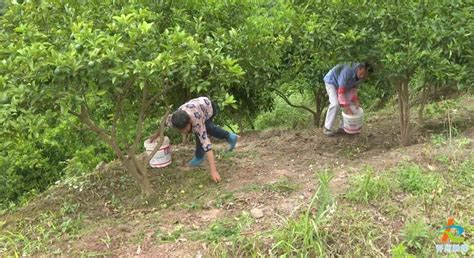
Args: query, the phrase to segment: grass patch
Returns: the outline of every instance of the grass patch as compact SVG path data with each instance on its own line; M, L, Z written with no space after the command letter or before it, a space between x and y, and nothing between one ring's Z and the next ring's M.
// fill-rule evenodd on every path
M20 220L12 227L2 228L0 232L0 254L8 256L30 256L37 253L61 254L63 252L58 249L52 250L51 245L55 242L73 240L78 237L81 229L82 221L82 215L79 211L80 205L76 203L64 202L58 212L54 213L50 211L42 213L32 220Z
M239 219L237 225L224 220L211 225L204 238L213 243L215 247L211 253L217 257L262 257L270 255L273 256L289 256L312 257L318 255L324 255L326 252L325 243L326 227L330 214L333 209L333 199L330 193L329 187L329 183L332 177L328 171L323 171L319 176L320 185L307 208L307 210L297 218L284 219L285 226L262 234L254 232L247 236L241 229L249 228L251 218L248 213L243 213ZM283 180L273 184L262 186L250 185L245 189L252 189L259 190L263 189L280 192L287 192L296 189L292 183L290 188L288 182Z
M392 246L391 253L393 257L428 257L432 256L435 252L435 240L437 235L435 231L430 228L422 218L418 218L407 222L402 230L401 236L403 240L399 244Z
M199 210L203 208L201 204L197 202L189 202L191 203L187 203L182 205L185 209L190 210Z
M204 239L212 243L216 243L227 240L231 239L239 235L242 231L247 229L253 223L253 219L249 213L244 211L238 216L233 219L235 220L222 220L212 223L209 227L207 231L204 235Z
M233 151L230 152L226 150L217 150L215 155L217 160L230 160L230 159L238 156L237 152Z
M431 141L434 146L439 147L440 147L446 144L447 140L445 135L443 134L435 134L431 135Z
M407 247L402 243L399 244L395 246L391 249L391 253L393 258L415 258L415 256L409 253L408 252Z
M305 212L296 218L286 219L284 228L276 229L273 233L273 238L275 241L271 249L271 254L276 256L281 255L308 257L322 256L326 255L328 251L325 242L327 236L327 232L325 227L329 221L329 216L333 207L333 200L330 193L329 184L332 176L326 171L319 174L319 187L312 199Z
M211 224L205 232L203 232L196 237L199 239L203 239L211 244L210 253L216 257L230 257L253 256L251 257L261 256L262 244L259 235L254 235L248 234L254 221L250 214L244 211L238 216L232 219L222 219Z
M389 229L385 227L375 219L373 211L365 207L359 208L350 203L346 203L340 205L336 210L333 217L326 227L328 234L326 242L331 256L372 257L383 257L387 253L391 235Z
M184 226L180 224L176 225L178 226L175 226L174 230L169 232L162 232L161 230L157 230L155 233L155 237L160 241L158 242L174 242L179 239L184 232Z
M285 195L287 195L293 192L298 189L298 185L295 183L290 181L289 178L285 177L281 177L278 181L275 182L270 184L260 185L252 183L247 185L246 185L239 190L242 191L263 191L277 193Z
M356 158L360 156L360 154L368 150L368 146L362 145L360 145L355 147L353 146L348 146L348 147L341 150L341 152L345 157L350 158Z
M420 219L416 219L418 220L409 221L404 227L402 234L403 238L404 238L403 243L413 252L419 253L424 250L428 250L433 249L435 236L426 223Z
M452 169L449 174L452 181L456 182L452 182L467 188L470 189L474 189L474 154L473 157L462 162L459 166Z
M255 183L252 183L245 185L238 190L239 192L256 191L261 191L262 189L262 185L260 185Z
M422 170L418 165L412 164L406 164L397 168L395 171L397 175L398 184L402 190L414 194L420 194L432 192L438 188L440 180L439 176L433 173L427 173Z
M234 192L225 192L222 194L218 195L217 199L216 197L215 207L217 208L221 208L228 204L232 203L235 201L235 197L233 193Z
M126 206L131 206L136 208L147 207L159 207L163 209L167 209L179 207L183 207L187 209L200 209L204 204L207 196L217 195L219 191L220 187L210 180L209 174L207 170L198 168L191 171L184 171L174 170L170 168L166 168L160 171L161 175L153 177L153 183L156 193L148 199L145 205L133 204L127 203ZM139 199L143 197L139 195L134 199ZM133 197L126 200L133 200Z
M254 236L244 236L240 235L236 236L230 241L218 243L213 246L210 253L212 257L267 257L268 255L265 249L266 249L265 243L262 236L257 232Z
M349 189L345 196L349 200L359 202L363 202L367 203L373 200L379 200L385 198L389 196L391 190L391 186L390 181L387 177L376 176L372 168L367 168L363 174L355 176L352 181Z
M290 181L287 177L281 177L277 182L270 184L265 185L262 187L264 191L268 191L283 194L288 194L298 189L298 187L296 183Z

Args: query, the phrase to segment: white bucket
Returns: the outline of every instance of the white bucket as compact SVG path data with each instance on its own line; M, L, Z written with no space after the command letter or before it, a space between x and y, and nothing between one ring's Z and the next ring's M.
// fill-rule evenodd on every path
M363 110L360 106L358 109L354 106L351 106L352 112L353 110L353 115L349 115L342 112L344 127L344 131L349 134L355 134L360 133L363 123Z
M161 147L156 153L150 161L149 165L154 168L162 168L167 166L172 163L171 162L171 149L169 143L169 138L165 136L164 139L163 143ZM153 151L157 144L158 139L151 143L149 138L144 142L144 146L146 150L147 155L150 155L152 151Z

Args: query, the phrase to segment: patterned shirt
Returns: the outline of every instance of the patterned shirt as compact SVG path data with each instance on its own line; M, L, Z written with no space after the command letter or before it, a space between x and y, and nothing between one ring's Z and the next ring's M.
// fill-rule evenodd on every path
M210 99L206 97L201 97L192 99L187 102L178 108L178 109L186 112L190 117L192 127L192 131L197 135L201 143L203 148L206 152L212 149L212 145L206 131L205 122L207 120L213 115L213 110ZM166 124L168 127L172 127L171 116L170 114L167 118Z

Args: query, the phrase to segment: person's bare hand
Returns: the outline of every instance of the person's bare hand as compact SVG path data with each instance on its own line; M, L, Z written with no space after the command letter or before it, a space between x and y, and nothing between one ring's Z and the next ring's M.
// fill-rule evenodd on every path
M353 115L353 113L350 107L351 106L345 106L344 109L345 113L349 115Z
M211 179L215 182L217 183L220 182L221 179L219 174L216 170L216 172L211 172Z

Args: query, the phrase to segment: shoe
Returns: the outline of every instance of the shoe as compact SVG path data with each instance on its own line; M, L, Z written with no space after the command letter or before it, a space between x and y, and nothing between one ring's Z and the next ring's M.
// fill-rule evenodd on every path
M330 130L324 127L323 131L323 135L324 134L329 137L334 136L334 133Z
M239 137L239 136L233 133L230 133L228 138L227 141L229 143L229 147L228 151L232 151L235 147L238 139Z
M189 161L188 164L190 167L197 167L201 165L204 159L204 157L200 158L198 158L194 156L192 159L192 160Z

